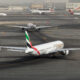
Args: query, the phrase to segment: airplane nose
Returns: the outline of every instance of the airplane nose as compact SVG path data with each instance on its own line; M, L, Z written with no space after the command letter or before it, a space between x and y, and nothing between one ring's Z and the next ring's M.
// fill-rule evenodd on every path
M58 49L59 48L63 48L64 47L64 43L61 41L57 41L56 45Z

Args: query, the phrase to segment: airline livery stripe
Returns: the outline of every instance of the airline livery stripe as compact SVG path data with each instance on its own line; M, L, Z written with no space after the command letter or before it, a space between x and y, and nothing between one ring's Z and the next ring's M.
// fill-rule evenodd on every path
M33 45L32 47L40 56L40 53L37 48L36 49Z
M40 53L36 47L35 49L34 45L33 47L31 42L30 41L31 48L33 48L40 56Z
M29 42L29 37L26 31L25 33L26 38Z
M30 44L30 41L26 39L26 42Z

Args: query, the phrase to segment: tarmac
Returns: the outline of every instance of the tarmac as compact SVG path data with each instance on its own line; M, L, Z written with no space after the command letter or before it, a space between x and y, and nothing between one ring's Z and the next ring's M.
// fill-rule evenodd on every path
M35 57L27 55L24 53L12 52L8 52L5 50L1 51L0 52L0 79L3 80L23 80L21 79L28 80L47 80L80 80L80 51L70 51L70 54L67 56L57 56L53 58L50 58L46 56ZM80 20L78 19L66 19L66 17L64 21L63 19L58 20L58 15L56 20L54 20L54 16L53 15L53 19L49 19L48 21L52 22L48 24L42 23L42 19L39 25L49 25L54 26L51 28L42 30L38 32L29 32L30 37L33 45L35 45L50 42L50 41L61 40L64 42L65 46L65 48L75 48L80 47ZM9 27L7 25L0 25L0 46L4 45L5 46L19 46L26 47L24 31L23 33L21 30L22 29ZM70 17L74 18L74 16L67 16L67 17L71 18ZM16 17L18 22L19 17ZM12 21L14 21L13 17L12 16ZM38 18L38 16L37 16L33 18ZM62 17L61 15L61 18L64 18L64 16ZM24 17L22 18L22 22ZM21 24L24 25L26 24ZM45 15L44 16L45 18ZM26 19L27 21L27 18ZM36 20L37 22L37 19Z

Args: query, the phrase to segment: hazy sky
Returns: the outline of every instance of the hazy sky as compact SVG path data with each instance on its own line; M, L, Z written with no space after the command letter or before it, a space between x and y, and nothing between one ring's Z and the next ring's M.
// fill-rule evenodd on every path
M5 4L23 4L29 2L33 2L31 1L36 2L34 1L38 2L45 1L43 0L0 0L0 5ZM69 0L52 0L55 2L67 2Z

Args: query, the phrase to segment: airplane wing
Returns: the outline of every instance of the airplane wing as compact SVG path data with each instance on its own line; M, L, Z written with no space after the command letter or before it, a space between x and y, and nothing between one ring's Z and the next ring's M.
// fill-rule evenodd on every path
M0 52L3 48L4 49L8 51L19 52L25 52L26 48L27 47L18 47L6 46L0 46Z
M29 29L29 27L25 26L11 26L9 27L20 28Z
M35 28L38 29L43 29L48 28L52 28L52 26L39 26Z
M47 52L50 53L51 51L51 53L63 51L63 52L66 51L71 51L76 50L80 50L80 48L65 48L61 49L58 49L54 50L52 49Z
M68 55L69 53L69 51L78 50L80 50L80 48L64 48L56 51L58 52L59 51L64 52L61 54L65 55Z
M63 51L67 50L71 51L76 50L80 50L80 48L62 48L64 49L60 49L56 51Z
M27 30L31 28L32 27L22 26L11 26L9 27L20 28L22 29L23 28ZM53 26L38 26L34 28L39 29L51 28Z

